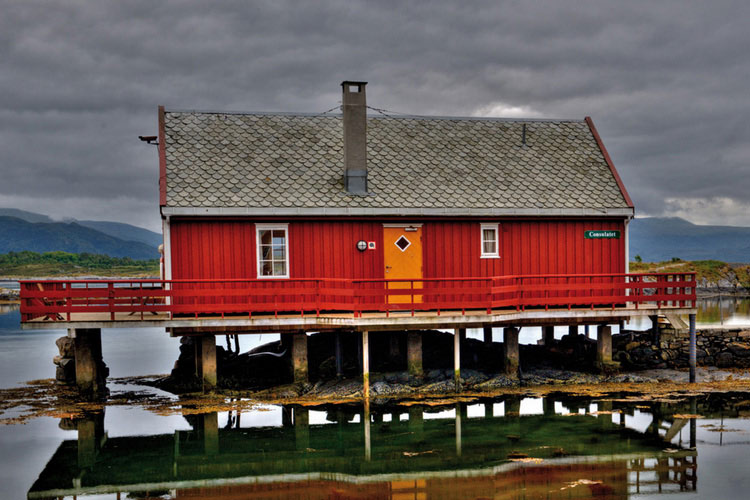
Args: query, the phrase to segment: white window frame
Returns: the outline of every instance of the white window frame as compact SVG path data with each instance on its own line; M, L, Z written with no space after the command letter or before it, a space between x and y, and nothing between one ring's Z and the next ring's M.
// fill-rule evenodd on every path
M276 223L272 224L255 224L256 232L256 275L257 279L289 279L290 275L289 235L288 227L288 223ZM260 232L265 230L283 230L285 234L286 275L262 275L262 258Z
M499 253L499 223L481 223L480 226L480 251L481 253L480 258L500 258ZM483 244L485 243L484 232L486 230L493 230L495 233L495 252L491 253L486 253L484 249L485 245Z

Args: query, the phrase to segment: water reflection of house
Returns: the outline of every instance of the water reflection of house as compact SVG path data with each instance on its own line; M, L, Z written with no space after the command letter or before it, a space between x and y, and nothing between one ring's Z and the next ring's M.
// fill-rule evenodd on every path
M228 418L229 429L219 423L217 414L188 415L193 430L154 436L106 438L102 414L78 422L79 440L63 441L29 492L29 498L135 491L176 490L176 498L284 498L298 494L306 498L327 498L333 492L348 497L416 498L437 496L513 498L513 493L522 487L528 494L547 491L551 498L568 498L603 493L619 498L635 493L695 490L696 450L677 447L667 451L663 437L650 431L642 433L616 423L607 409L596 415L551 414L554 402L545 403L546 414L519 416L520 399L504 399L502 417L493 415L494 400L486 403L484 417L468 418L465 402L433 408L395 406L369 413L361 407L328 407L328 424L309 425L309 409L302 407L285 407L281 427L230 428L236 420ZM452 413L448 418L427 418L437 414Z

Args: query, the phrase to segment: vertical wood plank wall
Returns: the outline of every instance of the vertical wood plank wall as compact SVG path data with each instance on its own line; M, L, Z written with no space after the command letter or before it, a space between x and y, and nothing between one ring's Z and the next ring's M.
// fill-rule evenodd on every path
M527 274L625 273L625 249L624 220L499 220L500 259L480 259L480 221L425 221L423 227L424 277L468 277ZM288 221L291 278L321 277L361 279L383 278L382 222L369 220L333 221ZM255 279L257 270L254 222L249 220L219 220L173 219L171 223L172 279L219 279L238 278ZM621 230L621 239L584 239L585 230ZM358 240L375 241L378 249L360 252L355 248Z

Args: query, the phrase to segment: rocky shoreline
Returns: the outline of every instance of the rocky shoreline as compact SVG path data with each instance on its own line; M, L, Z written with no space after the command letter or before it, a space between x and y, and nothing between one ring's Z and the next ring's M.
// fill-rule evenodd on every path
M486 343L469 337L462 348L461 392L494 392L498 390L550 385L559 386L588 384L657 383L661 381L687 382L688 334L662 326L657 340L651 332L626 332L613 336L613 358L620 363L620 369L603 374L596 366L595 341L582 335L566 335L551 346L522 344L518 377L501 374L497 364L502 355L502 343ZM348 336L343 343L344 363L342 376L336 376L332 334L315 334L308 337L310 382L305 384L292 384L291 361L288 349L283 342L272 342L240 355L217 345L218 388L220 392L250 394L254 397L276 399L298 398L343 399L361 397L363 388L355 335ZM393 332L371 337L371 356L370 393L375 397L407 397L415 395L434 395L457 394L452 364L452 334L433 330L423 336L425 373L422 377L411 377L405 370L405 347L398 343L405 335ZM750 330L733 329L699 331L698 342L699 381L711 381L729 379L750 381ZM180 355L171 374L145 383L176 394L200 391L200 382L195 375L192 340L186 337L181 342Z

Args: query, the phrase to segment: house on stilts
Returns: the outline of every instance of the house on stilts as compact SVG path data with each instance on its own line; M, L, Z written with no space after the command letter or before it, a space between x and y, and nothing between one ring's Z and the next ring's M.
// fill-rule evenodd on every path
M407 331L408 370L418 376L422 371L422 329L455 329L456 381L460 381L461 332L468 328L484 328L486 340L492 341L492 328L503 328L504 354L496 366L512 374L518 366L518 327L541 326L545 343L553 340L553 326L594 325L597 329L599 362L611 362L611 327L638 316L695 314L695 274L628 274L628 223L634 214L634 206L591 120L513 119L368 115L365 82L344 81L342 85L342 115L176 111L158 108L159 187L164 239L163 279L116 281L25 281L22 287L23 328L49 328L51 322L65 324L78 343L100 343L99 328L163 325L173 335L192 335L200 339L196 365L207 389L216 384L215 335L276 332L292 337L295 380L307 379L307 332L333 331L362 336L365 388L369 377L368 338L380 331ZM79 385L88 389L97 377L83 369Z

